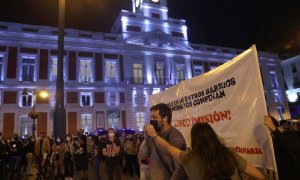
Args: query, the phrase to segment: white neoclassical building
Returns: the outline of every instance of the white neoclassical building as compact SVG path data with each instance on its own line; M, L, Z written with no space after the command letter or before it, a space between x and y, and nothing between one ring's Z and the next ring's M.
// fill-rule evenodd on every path
M149 95L163 90L182 81L209 71L229 60L244 50L238 49L190 43L188 39L186 21L181 19L175 19L168 17L168 8L166 0L132 0L132 11L121 11L112 28L110 33L84 31L73 29L65 29L64 75L65 87L65 101L67 132L73 133L79 128L83 128L87 133L99 128L113 127L118 129L127 128L141 130L148 117L148 103ZM0 129L6 136L14 133L25 134L31 134L32 121L27 115L33 108L33 94L22 95L23 88L40 90L45 89L49 91L50 95L48 99L37 98L36 109L40 114L37 124L37 136L42 130L51 136L53 129L53 113L55 102L55 94L57 70L57 50L58 28L5 22L0 22ZM259 52L259 58L268 109L270 114L280 119L289 118L289 114L279 59L277 54Z

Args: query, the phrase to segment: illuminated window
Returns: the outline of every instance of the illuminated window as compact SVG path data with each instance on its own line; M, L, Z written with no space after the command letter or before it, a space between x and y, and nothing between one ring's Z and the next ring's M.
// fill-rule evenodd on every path
M278 116L279 120L282 120L283 118L284 108L282 107L277 107Z
M22 56L22 81L34 81L35 62L35 57L27 56Z
M133 64L133 71L134 79L134 83L138 84L142 84L143 82L143 71L142 64Z
M165 70L164 64L160 63L155 63L155 67L156 83L159 84L165 84L165 80L164 76L165 72L164 70Z
M57 58L52 58L52 64L51 75L55 80L57 76L57 61L58 63Z
M118 99L117 95L119 94L115 92L108 92L107 104L108 106L112 106L119 105Z
M143 131L143 129L145 125L145 113L143 112L137 112L136 114L136 118L137 128L139 131Z
M181 81L185 80L185 78L184 65L178 65L177 63L176 68L176 74L177 82L181 82Z
M0 54L0 81L3 81L4 79L3 69L4 65L3 67L3 62L4 58L3 55Z
M85 83L90 83L91 81L91 60L89 59L81 59L80 62L80 82Z
M273 89L278 89L278 84L277 75L275 71L271 71L270 73L270 77L271 83Z
M117 62L115 61L106 61L106 67L105 71L106 77L106 82L109 83L116 83L117 79Z
M21 116L20 119L19 130L19 134L20 136L27 135L32 135L32 125L33 121L26 115L27 116Z
M113 129L117 129L119 128L120 112L118 111L109 111L107 112L108 120L108 127L115 128Z
M84 106L91 106L91 94L81 94L81 105Z
M278 103L280 103L280 97L278 93L274 93L275 98L275 102Z
M33 94L29 94L25 95L21 95L21 107L32 107L33 105Z
M91 132L92 130L92 114L81 114L81 128L83 128L85 132Z

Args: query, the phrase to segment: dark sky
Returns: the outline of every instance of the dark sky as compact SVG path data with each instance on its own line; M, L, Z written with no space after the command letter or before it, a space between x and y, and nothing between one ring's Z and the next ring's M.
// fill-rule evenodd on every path
M269 0L254 0L250 1L240 0L168 0L169 14L171 18L185 19L187 21L189 41L191 42L246 49L253 44L257 45L258 50L273 52L278 52L292 48L296 48L300 47L300 0L284 0L279 1ZM109 32L114 21L121 9L131 10L131 0L66 0L66 27L94 31ZM58 0L0 0L0 20L38 25L42 25L57 26L58 6Z

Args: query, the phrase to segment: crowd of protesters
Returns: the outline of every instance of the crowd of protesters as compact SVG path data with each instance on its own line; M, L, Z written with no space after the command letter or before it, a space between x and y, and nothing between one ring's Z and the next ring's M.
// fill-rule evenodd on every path
M80 179L84 180L88 179L88 167L90 166L92 170L92 175L93 179L98 180L103 179L100 175L100 163L103 162L105 164L108 180L121 179L121 173L128 173L132 178L140 176L140 170L137 156L139 144L142 142L143 138L142 134L132 132L128 133L117 134L113 128L109 128L106 133L100 135L84 134L83 129L78 130L75 135L67 134L65 139L59 136L55 138L47 137L42 131L36 140L34 136L26 137L27 136L19 137L18 133L11 137L4 137L0 131L0 179L19 179L34 176L38 179L45 179L49 178L54 179ZM33 175L33 164L37 168L37 173Z
M22 179L22 177L27 177L34 176L38 179L79 179L84 180L88 179L88 167L92 168L92 177L96 180L105 179L100 174L100 164L104 163L107 180L118 180L122 179L122 173L128 173L131 178L137 177L143 180L148 180L153 179L157 180L212 179L241 179L241 173L247 174L257 179L263 179L266 177L262 173L237 154L229 150L223 145L210 125L206 123L197 123L193 125L191 132L192 148L187 150L185 141L181 133L171 125L172 113L169 107L165 104L158 104L150 108L150 124L146 125L143 133L128 132L124 131L117 133L113 128L109 128L105 133L97 134L85 134L83 129L79 129L74 135L67 134L65 138L59 136L55 138L47 137L45 133L41 132L36 140L34 136L25 136L19 137L18 133L11 137L4 137L0 131L0 179ZM300 179L300 141L299 124L295 123L292 127L287 121L282 121L281 125L273 117L265 116L264 123L270 131L273 138L275 155L279 173L279 179ZM37 173L33 174L32 167L34 164L37 169Z

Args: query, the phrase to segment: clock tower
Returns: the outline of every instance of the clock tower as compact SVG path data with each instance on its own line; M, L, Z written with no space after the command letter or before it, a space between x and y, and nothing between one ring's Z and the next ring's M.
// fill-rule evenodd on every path
M167 13L168 11L167 4L166 0L132 0L132 4L133 12L141 13L146 17L152 18L154 15L154 18L158 18L166 20L168 17Z

